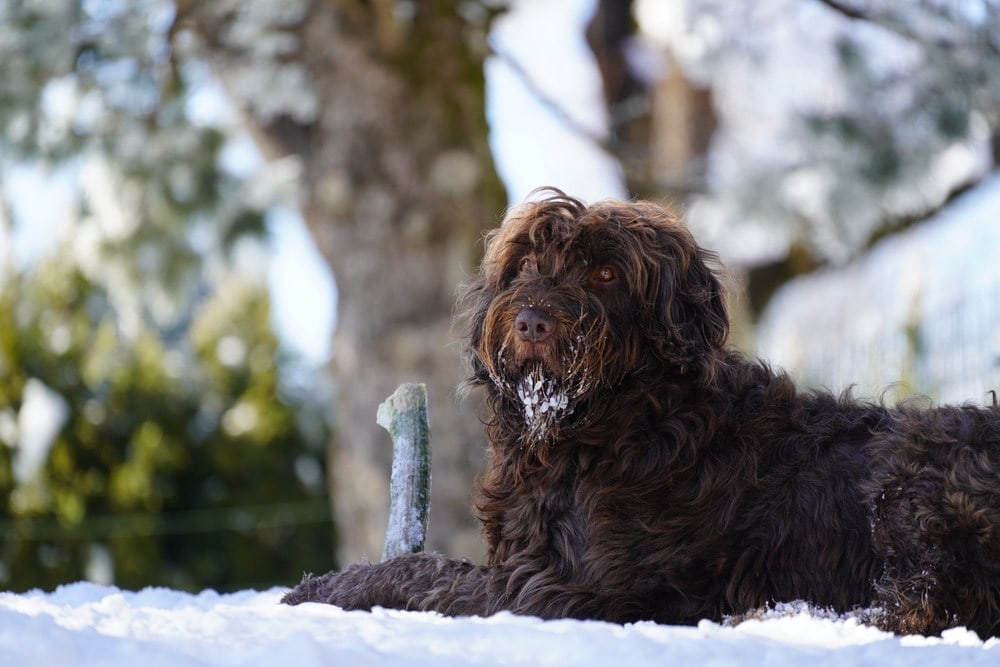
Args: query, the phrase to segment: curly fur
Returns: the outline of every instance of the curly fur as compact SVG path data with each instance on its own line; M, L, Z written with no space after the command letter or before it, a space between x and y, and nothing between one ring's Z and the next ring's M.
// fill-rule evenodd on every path
M651 203L607 201L588 206L555 190L547 198L514 208L490 238L480 271L464 295L472 321L467 354L473 385L484 386L492 412L486 428L490 445L487 472L479 482L476 506L490 550L485 565L421 553L305 579L284 601L322 601L357 610L380 606L464 615L509 611L540 616L688 623L746 613L776 602L799 600L840 611L863 609L882 628L903 633L933 633L962 624L986 636L1000 631L1000 409L979 407L893 408L817 391L800 393L788 376L727 347L728 318L715 255L700 248L677 217Z

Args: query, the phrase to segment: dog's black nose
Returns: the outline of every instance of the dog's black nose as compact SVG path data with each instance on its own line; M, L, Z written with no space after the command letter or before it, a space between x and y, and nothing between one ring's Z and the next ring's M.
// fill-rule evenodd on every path
M539 309L529 307L523 309L517 314L514 325L516 331L520 339L526 342L538 343L547 339L556 328L556 320L548 313Z

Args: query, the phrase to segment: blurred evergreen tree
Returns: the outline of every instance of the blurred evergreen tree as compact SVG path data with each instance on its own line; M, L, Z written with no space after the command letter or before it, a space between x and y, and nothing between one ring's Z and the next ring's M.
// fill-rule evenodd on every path
M223 590L289 583L306 570L323 570L332 544L322 471L324 436L320 408L281 386L278 342L269 325L267 292L260 283L235 275L198 305L183 333L171 342L148 328L129 338L120 331L105 291L59 256L44 260L33 272L8 274L0 292L0 492L4 513L0 535L0 580L6 588L48 587L89 576L103 577L97 568L109 567L115 583L127 587L161 585L187 589L211 587ZM40 383L65 403L65 416L47 454L33 470L18 462L27 456L23 414L27 384Z
M27 267L0 259L0 586L17 590L92 577L130 588L155 584L188 589L224 589L294 583L305 570L327 570L333 545L323 463L327 433L319 381L282 352L270 325L268 296L253 252L264 236L266 212L283 198L282 165L246 171L225 156L238 140L234 115L203 99L212 84L205 65L183 59L169 42L174 4L152 0L129 3L16 1L0 5L0 140L7 169L13 160L67 166L79 179L79 212L64 225L65 241L56 254ZM47 400L54 439L41 448L27 435L38 420L28 415Z

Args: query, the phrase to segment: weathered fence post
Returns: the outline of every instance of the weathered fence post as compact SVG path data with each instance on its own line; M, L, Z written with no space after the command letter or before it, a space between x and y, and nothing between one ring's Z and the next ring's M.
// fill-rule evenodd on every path
M402 385L378 407L376 422L388 431L393 441L393 457L390 481L390 508L382 559L383 561L399 555L422 552L424 545L429 511L430 473L429 422L425 384L409 383Z

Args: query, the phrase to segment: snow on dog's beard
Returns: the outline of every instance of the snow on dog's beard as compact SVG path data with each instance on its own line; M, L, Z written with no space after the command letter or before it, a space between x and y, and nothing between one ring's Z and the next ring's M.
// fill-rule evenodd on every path
M569 396L558 381L547 375L541 365L533 365L516 385L516 393L522 404L525 424L525 439L530 443L545 442L556 434L561 420L572 413Z
M505 357L506 348L501 349L497 357L495 367L499 372L489 371L490 378L500 393L519 404L523 418L522 444L532 446L554 442L566 427L578 422L574 413L580 399L598 383L588 371L583 352L583 338L581 334L561 358L561 366L558 373L552 371L546 363L538 360L526 362L516 373L508 367L514 364Z

